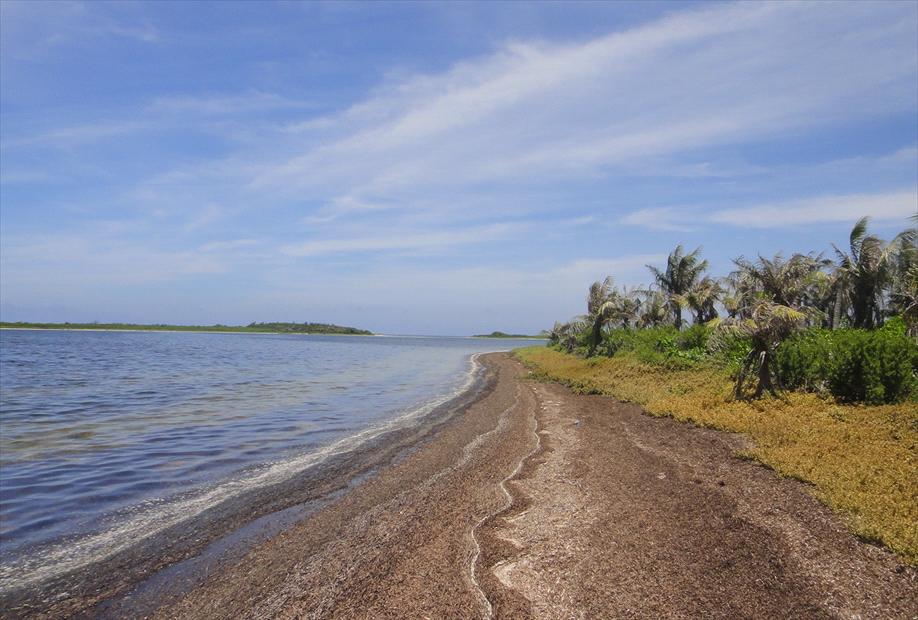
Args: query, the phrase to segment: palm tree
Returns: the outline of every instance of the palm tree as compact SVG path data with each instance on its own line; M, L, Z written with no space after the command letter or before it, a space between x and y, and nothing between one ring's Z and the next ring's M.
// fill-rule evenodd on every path
M641 303L636 289L628 290L619 290L613 287L613 281L611 277L607 277L602 283L596 282L591 285L588 297L588 319L591 324L589 355L593 355L602 338L602 331L605 326L611 324L617 324L626 329L631 327L637 320ZM600 299L604 299L600 305L594 305Z
M786 306L797 306L807 295L821 268L829 263L818 256L807 255L796 253L786 260L779 252L771 260L761 256L755 261L750 261L741 256L734 261L746 282L747 292L755 291L778 304Z
M637 324L642 303L637 289L623 290L616 296L616 319L622 328L628 329Z
M901 316L908 326L908 334L918 337L918 264L912 266L903 274L901 284L898 284L891 295L891 302L897 313Z
M616 292L613 286L613 279L610 275L602 281L596 281L591 284L587 298L587 314L583 319L591 326L589 342L589 355L593 355L601 339L602 328L612 317L614 306L610 303Z
M864 216L856 223L851 232L849 240L849 253L844 252L832 244L839 260L836 272L836 314L848 313L854 328L872 328L883 321L884 291L892 281L894 272L893 258L903 246L914 243L914 229L906 230L888 244L878 237L867 233L869 218Z
M608 276L602 281L595 281L590 286L587 299L587 316L593 317L598 311L601 305L607 301L614 291L613 286L613 278Z
M667 296L674 318L674 323L677 329L682 329L682 309L686 302L686 295L694 286L708 266L708 260L700 260L701 247L697 248L689 254L685 254L682 245L678 245L668 257L666 269L662 271L651 265L647 265L660 288Z
M551 346L559 344L561 339L564 334L564 324L556 320L551 330L548 331L548 346Z
M590 346L588 355L592 356L595 352L602 338L602 331L605 325L609 323L615 319L617 312L617 301L614 299L609 299L602 304L592 318L591 330L589 344Z
M755 297L755 285L743 270L738 270L721 279L721 286L723 293L721 300L729 318L748 317L751 303Z
M899 246L894 258L891 277L892 281L890 297L890 308L893 313L900 315L909 327L909 333L914 336L918 336L918 213L910 218L917 225L904 231L897 238Z
M753 397L758 399L766 392L776 394L771 368L771 362L777 346L794 331L801 328L820 314L815 308L802 306L809 285L825 263L821 258L809 255L795 254L785 261L779 252L771 260L760 256L754 263L741 257L734 261L740 270L734 274L735 281L740 282L746 293L746 316L732 317L718 324L719 331L749 337L753 348L743 361L737 377L734 393L736 398L742 397L745 381L750 371L754 369L758 381Z
M748 318L728 318L720 322L715 333L719 335L729 334L747 337L752 341L752 349L743 360L734 389L734 398L742 398L747 377L754 372L757 382L752 398L760 398L765 392L777 396L771 365L774 353L780 343L790 335L804 326L808 317L807 309L795 308L780 304L766 298L759 298L753 304Z
M670 319L670 308L667 297L663 292L656 290L643 290L644 299L641 304L641 309L638 319L638 325L643 328L652 327L656 327Z
M820 270L814 272L810 277L810 282L805 288L800 300L801 306L816 308L821 316L821 326L831 329L837 327L836 320L839 315L836 311L837 296L835 290L836 277L833 273ZM826 258L821 264L828 266L833 263Z
M715 306L721 295L724 291L718 282L711 278L706 276L696 283L690 291L686 294L685 299L687 305L694 312L694 320L696 324L702 324L717 318L718 314Z
M549 344L557 344L564 348L568 353L572 353L579 341L579 337L586 327L586 323L580 319L575 319L564 324L556 322L549 336Z

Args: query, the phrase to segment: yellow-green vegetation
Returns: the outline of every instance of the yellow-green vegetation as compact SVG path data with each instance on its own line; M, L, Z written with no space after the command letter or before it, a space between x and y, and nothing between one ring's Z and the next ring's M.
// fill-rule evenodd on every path
M913 401L892 405L873 406L840 404L831 399L811 393L786 393L781 399L735 400L731 396L734 387L728 371L713 365L702 364L681 368L643 363L631 354L586 359L549 348L533 347L516 350L515 355L540 376L567 384L577 392L603 394L642 405L648 413L712 428L742 433L751 439L755 446L743 453L783 475L812 483L815 496L844 515L853 531L865 539L882 543L918 567L918 403Z

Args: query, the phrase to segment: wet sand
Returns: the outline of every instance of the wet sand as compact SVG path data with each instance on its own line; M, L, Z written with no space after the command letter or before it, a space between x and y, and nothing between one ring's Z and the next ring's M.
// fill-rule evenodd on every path
M779 478L767 469L733 456L744 444L740 437L643 415L638 407L597 396L579 396L556 384L531 382L522 366L504 354L482 356L489 375L481 390L374 460L374 468L356 467L365 476L287 528L247 547L247 551L217 565L176 574L172 588L147 608L131 607L130 599L105 602L105 593L82 605L45 609L48 615L150 616L160 618L816 618L918 618L918 573L883 549L861 542L843 528L841 519L811 497L803 483Z

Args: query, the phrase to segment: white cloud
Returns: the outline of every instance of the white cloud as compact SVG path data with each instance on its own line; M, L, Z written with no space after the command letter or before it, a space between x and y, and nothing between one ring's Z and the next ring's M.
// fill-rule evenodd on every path
M109 37L132 40L148 44L155 43L161 40L161 35L156 26L137 11L138 7L129 3L91 3L72 0L58 0L52 1L31 0L27 1L5 1L0 4L0 21L5 53L14 58L33 57L57 47L77 44L102 37Z
M587 226L585 225L596 223L599 219L594 215L583 215L560 221L557 223L563 226L574 227Z
M707 218L712 222L747 228L778 228L830 222L853 222L866 215L875 220L901 220L918 213L918 191L908 190L891 193L835 195L776 203L756 205L749 207L716 211Z
M647 264L659 264L667 258L662 253L584 258L531 265L524 262L514 265L440 268L418 264L396 268L372 265L358 274L323 274L320 269L294 287L285 278L275 282L275 289L262 295L263 302L280 315L291 316L313 308L313 314L324 314L379 330L398 333L440 333L469 334L502 329L537 332L551 326L555 320L563 320L584 312L586 292L591 282L612 274L617 284L624 286L648 282Z
M2 144L4 149L27 147L36 147L67 148L101 141L143 131L147 131L158 128L158 124L149 119L139 121L107 121L59 128L33 134L20 136L4 140Z
M782 228L813 224L840 222L852 223L866 215L877 221L893 221L902 220L918 212L918 190L903 190L894 192L829 195L776 202L756 204L738 208L704 211L691 206L650 208L634 211L624 216L619 223L664 231L693 231L705 224L719 224L742 228Z
M357 216L361 214L397 209L397 205L363 200L350 195L335 198L311 215L303 219L303 223L308 225L323 224L348 216Z
M149 160L131 157L148 138L164 151L165 170L98 188L104 208L85 198L86 217L133 208L144 217L156 216L156 234L117 233L117 239L75 234L41 241L4 236L4 290L45 290L45 299L74 293L77 283L104 286L238 272L251 278L253 292L276 282L278 308L286 298L307 308L327 298L339 308L366 306L352 291L392 309L392 323L422 320L446 304L463 310L446 318L531 316L539 328L578 311L586 284L611 272L625 285L648 280L643 264L662 260L657 255L574 260L569 256L614 246L625 252L661 249L653 238L628 239L616 221L657 230L688 230L707 224L760 228L852 220L864 214L892 221L915 209L915 189L903 186L901 170L916 159L916 148L908 147L873 165L857 157L825 165L824 178L847 178L846 170L895 170L871 184L797 183L796 187L737 194L783 197L704 211L663 201L645 189L649 176L670 176L665 182L703 185L723 205L728 194L716 192L737 177L771 173L777 182L792 176L747 162L744 146L804 136L811 131L914 111L917 58L915 3L775 3L706 4L629 30L568 43L510 42L493 52L426 76L398 73L346 110L316 118L305 101L240 86L239 93L174 93L145 101L126 113L97 123L74 122L28 135L4 127L4 147L62 149L61 162L73 166L93 149L67 149L105 140L112 178L120 173L117 154L136 166ZM24 163L52 171L58 161L44 153L14 162L12 181L29 180ZM445 257L439 267L394 259L406 254ZM118 13L118 23L144 36L144 20ZM791 201L801 187L824 187L827 195ZM177 127L195 134L174 153ZM494 252L490 260L470 255L477 246ZM206 130L220 139L199 143L193 138ZM112 139L143 131L144 141ZM352 260L360 252L386 260ZM360 265L342 276L336 265ZM626 214L623 204L647 207ZM36 29L51 32L59 22Z
M491 207L469 207L469 196L484 185L510 194L551 183L563 185L622 174L651 174L703 178L761 173L762 169L729 156L726 161L710 158L705 149L774 137L825 124L907 110L914 106L914 76L918 69L913 4L738 3L710 5L680 12L636 28L570 44L512 41L489 55L458 63L444 72L422 75L398 74L349 109L322 117L311 117L303 109L310 103L259 90L205 95L176 94L154 99L130 119L74 126L7 140L5 145L33 144L65 147L135 132L187 126L220 134L240 148L221 158L205 159L141 185L136 191L150 194L150 201L168 203L194 194L225 193L241 205L300 204L306 223L319 226L346 215L363 215L377 210L410 211L437 199L457 216L487 213ZM285 110L283 121L253 123L251 111ZM219 116L213 124L198 123L198 119Z
M513 232L519 232L523 225L493 224L487 226L455 230L405 232L394 230L388 235L361 237L330 238L283 246L280 251L286 255L300 257L342 253L376 252L385 251L414 251L418 250L435 251L454 246L474 244L505 239Z
M54 234L4 238L2 246L3 288L11 298L30 298L22 291L41 292L38 296L49 294L42 282L55 282L52 295L64 297L70 292L86 287L102 286L106 288L155 282L167 282L194 276L219 274L226 270L226 264L219 256L190 250L169 250L98 234Z
M255 239L235 239L233 240L211 242L203 245L198 249L203 252L216 252L228 250L237 250L235 249L250 247L259 245L259 241Z
M620 220L622 224L645 227L652 230L669 231L688 231L695 230L699 221L697 214L693 214L690 209L677 207L658 207L638 210L627 214Z
M459 187L482 182L526 183L581 178L617 168L632 169L642 161L770 136L806 126L904 109L911 103L915 70L914 29L906 24L915 11L906 5L882 5L783 3L756 4L738 3L682 12L642 27L577 44L561 45L515 43L491 56L457 65L445 73L412 77L390 84L343 114L322 119L313 143L308 130L302 131L300 153L258 173L251 187L280 193L373 194ZM673 166L675 175L718 175L714 162ZM881 87L887 97L874 96Z
M259 91L253 91L248 93L201 96L180 95L156 98L150 106L150 111L154 112L161 111L177 113L211 115L225 115L288 109L301 109L314 107L312 102L295 100L274 93Z
M182 229L184 233L191 233L207 227L218 221L227 214L227 209L215 204L209 204L196 212L183 224Z

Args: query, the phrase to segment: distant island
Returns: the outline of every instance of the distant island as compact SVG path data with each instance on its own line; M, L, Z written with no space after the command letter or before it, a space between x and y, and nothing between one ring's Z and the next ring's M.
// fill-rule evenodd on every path
M135 324L129 323L68 323L0 322L0 328L11 329L55 329L80 330L161 331L216 332L321 334L344 335L373 335L371 331L325 323L263 322L253 322L244 326L230 326L219 324L206 326L202 325Z
M528 339L547 339L548 337L547 333L543 332L538 335L510 334L499 331L495 331L489 334L480 334L471 336L477 338L505 338Z

